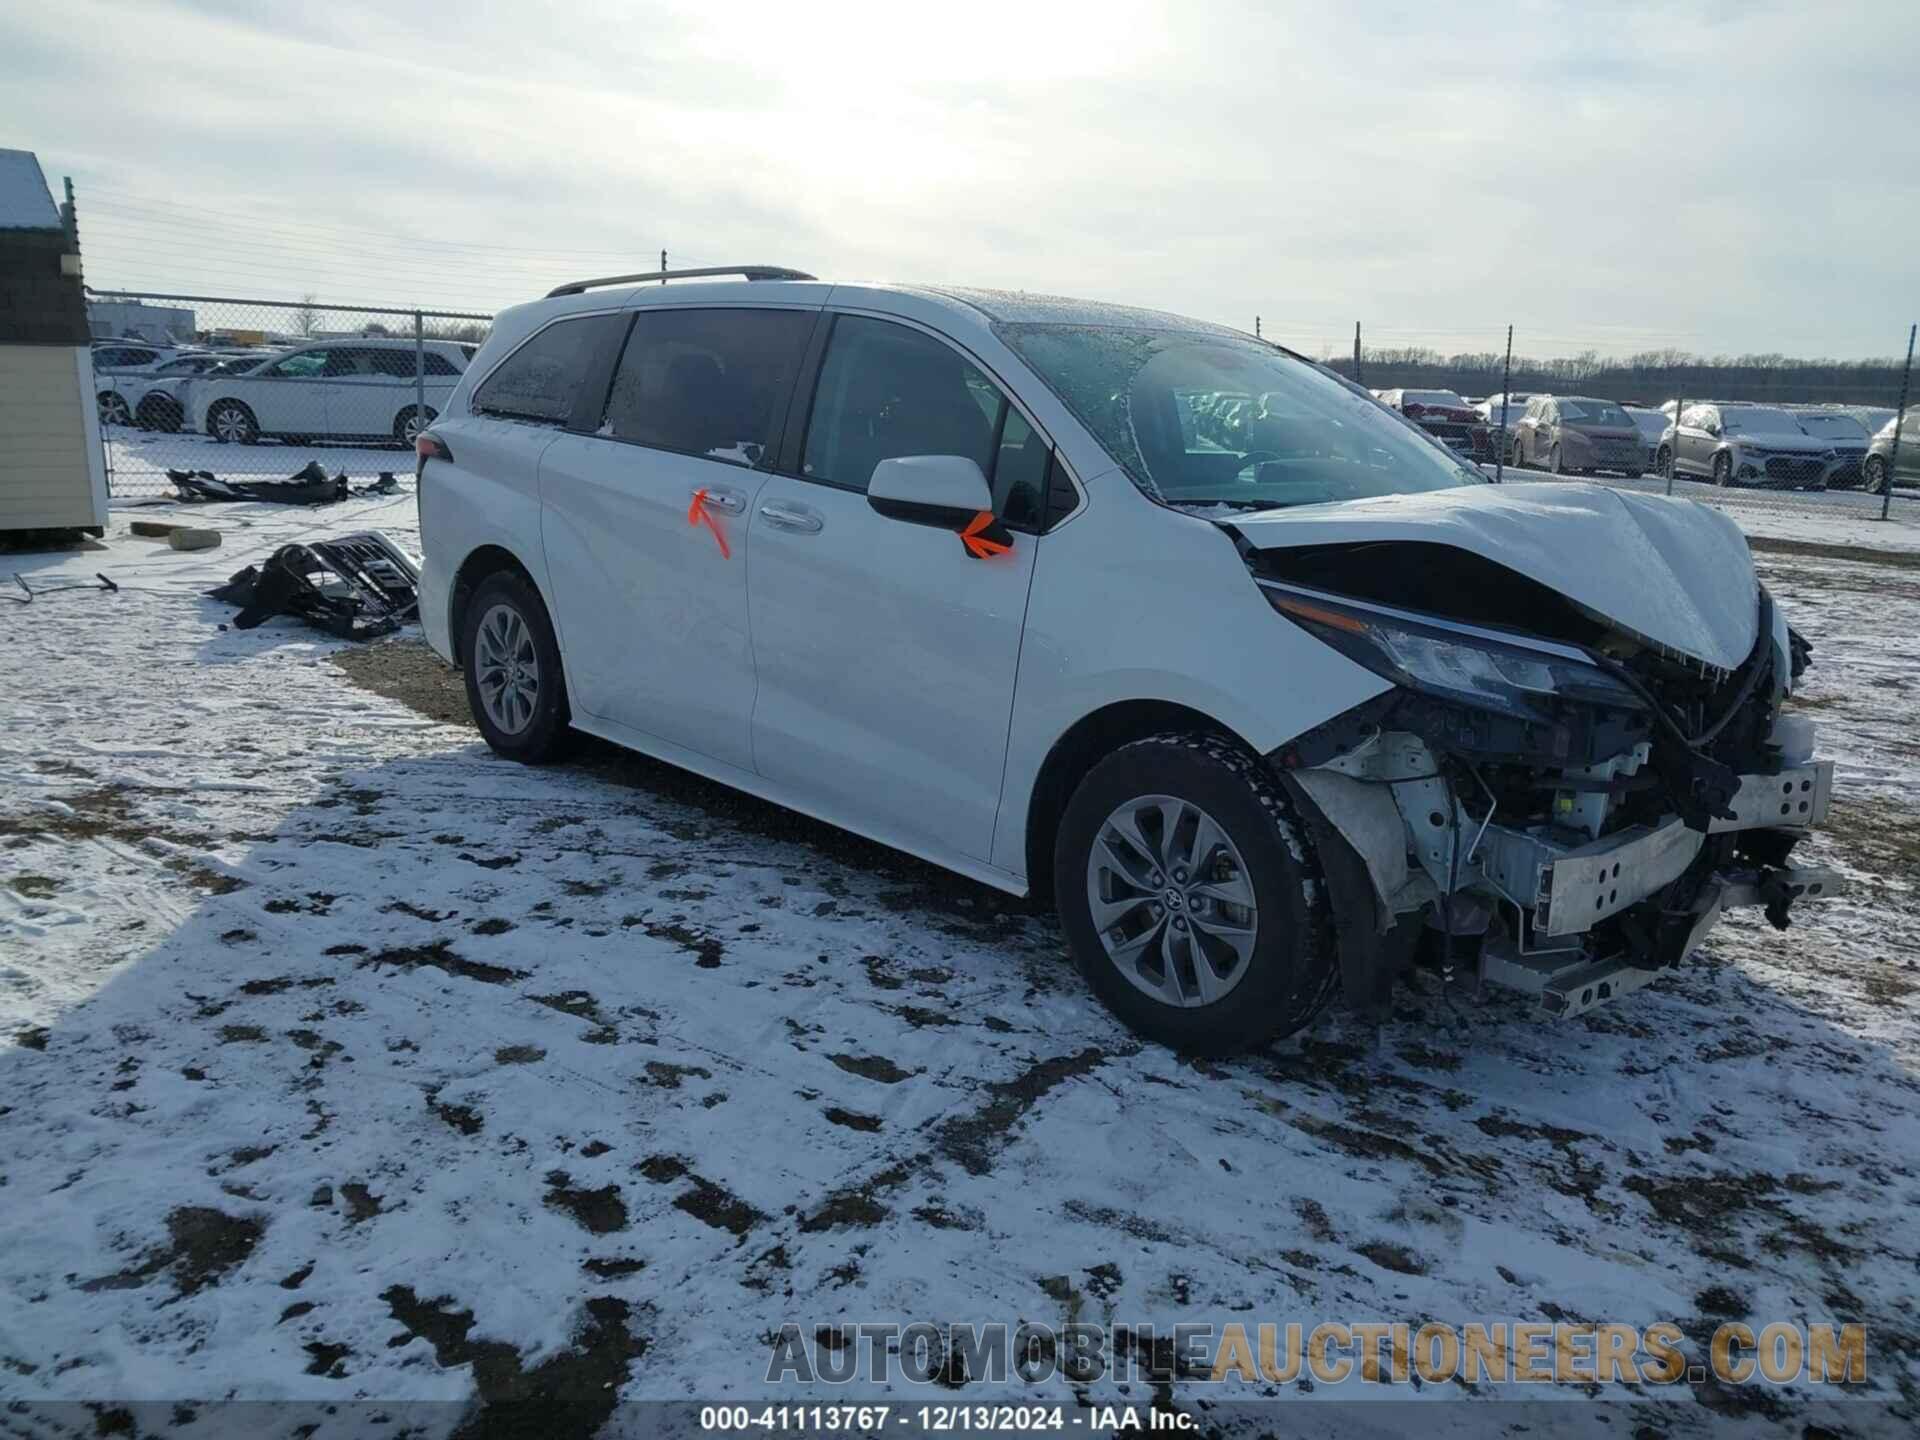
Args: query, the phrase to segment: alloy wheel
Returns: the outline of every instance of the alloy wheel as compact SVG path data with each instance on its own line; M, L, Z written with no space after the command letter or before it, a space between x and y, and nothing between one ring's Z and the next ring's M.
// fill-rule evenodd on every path
M117 393L110 393L100 399L99 404L100 419L103 423L115 425L125 425L131 423L132 418L127 403L124 398Z
M476 635L475 662L478 689L489 719L503 732L514 736L531 724L539 698L540 666L531 631L517 609L504 603L492 606L483 616Z
M1221 825L1194 803L1167 795L1146 795L1116 807L1098 830L1088 859L1086 881L1090 914L1108 959L1132 985L1162 1003L1185 1009L1215 1003L1237 987L1247 974L1257 938L1258 912L1251 877L1238 848Z

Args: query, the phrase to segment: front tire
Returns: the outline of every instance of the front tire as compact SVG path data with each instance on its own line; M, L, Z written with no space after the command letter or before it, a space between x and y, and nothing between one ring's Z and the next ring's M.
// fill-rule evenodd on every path
M1565 473L1563 469L1561 449L1557 443L1550 448L1548 464L1549 472L1557 476Z
M1733 483L1733 467L1730 455L1723 452L1715 455L1712 466L1712 479L1715 486L1730 487Z
M259 428L254 415L246 405L237 401L220 401L210 408L207 415L206 425L207 433L220 443L256 444L259 439Z
M133 423L133 418L125 398L116 391L105 391L98 395L99 420L104 425L115 425L124 426Z
M1337 970L1324 887L1308 835L1276 781L1258 760L1227 740L1207 734L1168 733L1123 746L1093 768L1077 788L1062 819L1054 856L1056 896L1070 949L1094 991L1123 1022L1146 1038L1187 1053L1221 1055L1251 1048L1304 1027L1329 999Z
M463 614L461 658L472 717L490 747L503 756L536 765L557 757L565 746L570 718L560 654L545 604L531 584L517 572L499 570L483 580L473 593Z
M1655 468L1657 473L1664 479L1671 480L1676 478L1674 459L1674 453L1671 448L1663 445L1657 451Z
M1885 460L1878 456L1868 456L1863 468L1863 487L1868 493L1877 495L1884 494L1890 489L1889 476L1889 469Z

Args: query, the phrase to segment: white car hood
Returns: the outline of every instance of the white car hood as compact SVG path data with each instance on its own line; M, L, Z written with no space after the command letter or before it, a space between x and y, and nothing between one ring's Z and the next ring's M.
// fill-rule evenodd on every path
M1724 513L1690 501L1618 490L1592 483L1536 482L1478 485L1236 516L1231 523L1258 550L1388 541L1430 542L1471 552L1559 592L1583 610L1644 642L1727 671L1747 659L1757 639L1757 582L1744 533ZM1526 615L1515 615L1515 627L1525 629Z

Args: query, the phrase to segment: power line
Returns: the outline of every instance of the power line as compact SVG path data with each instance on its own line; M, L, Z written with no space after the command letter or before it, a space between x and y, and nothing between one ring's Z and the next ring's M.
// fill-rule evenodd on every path
M373 237L416 246L560 257L634 258L635 249L588 249L511 246L414 235L337 222L315 220L289 224L282 219L256 216L113 191L94 191L82 200L82 211L113 206L131 212L142 212L164 218L179 212L210 217L229 227L238 226L299 236L311 235L316 230L335 231L362 243ZM640 253L657 247L640 247Z

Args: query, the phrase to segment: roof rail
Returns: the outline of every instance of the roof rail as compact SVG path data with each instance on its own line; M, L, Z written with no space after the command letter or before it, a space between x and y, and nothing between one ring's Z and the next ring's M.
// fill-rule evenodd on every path
M590 288L688 278L738 276L750 281L765 280L813 280L818 278L808 273L786 267L758 265L663 270L583 280L561 285L548 292L547 298L583 293Z

